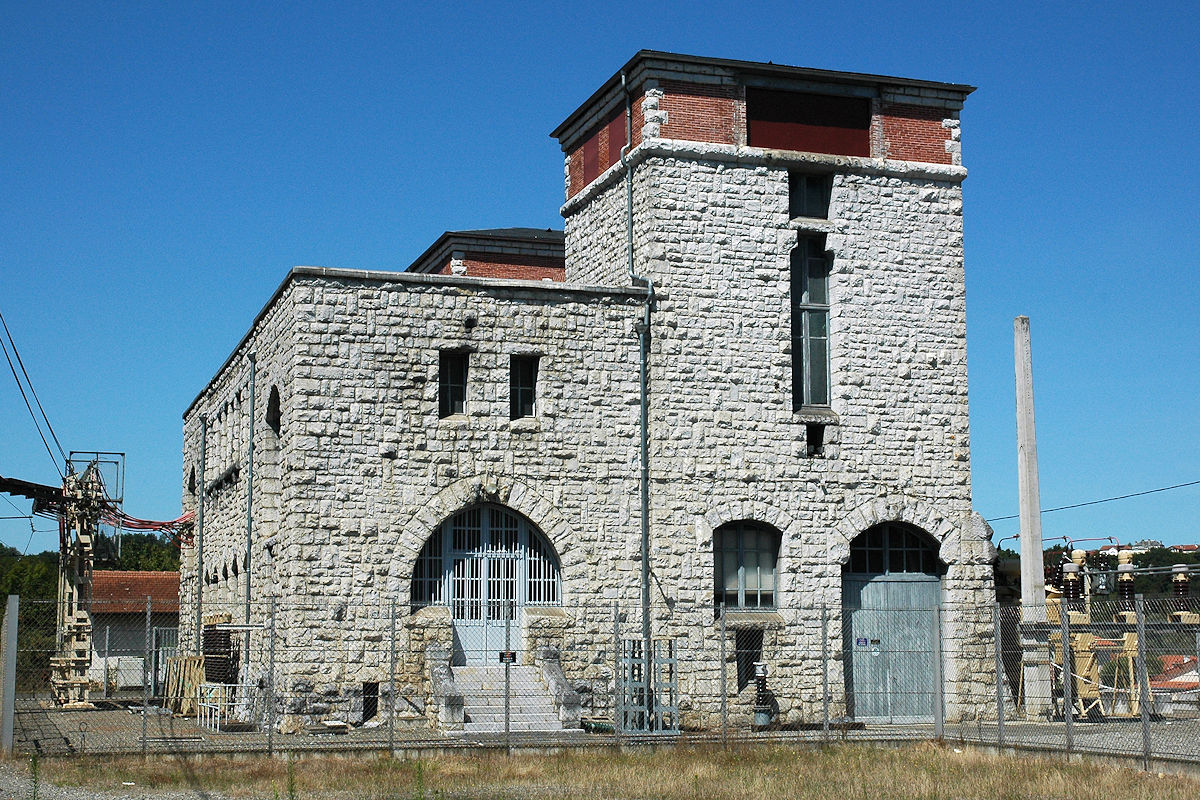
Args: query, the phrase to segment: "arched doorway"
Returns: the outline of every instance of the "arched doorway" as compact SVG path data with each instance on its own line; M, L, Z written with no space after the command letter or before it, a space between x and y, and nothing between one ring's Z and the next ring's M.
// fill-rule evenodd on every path
M412 580L411 601L414 609L430 605L445 605L450 608L454 635L453 664L497 664L500 650L520 651L524 607L561 605L562 590L559 563L553 548L544 536L530 521L510 509L496 505L479 505L458 512L438 526L423 547L415 563Z
M941 578L944 572L936 540L917 527L899 522L884 522L868 529L852 540L849 561L843 569L843 631L846 657L844 663L848 712L855 718L897 721L928 721L934 718L940 688L937 655Z

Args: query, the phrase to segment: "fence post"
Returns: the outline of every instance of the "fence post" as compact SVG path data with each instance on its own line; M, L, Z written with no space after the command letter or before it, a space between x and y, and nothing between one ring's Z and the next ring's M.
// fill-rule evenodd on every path
M935 738L940 741L944 739L945 729L945 684L943 662L943 642L941 609L940 604L933 608L934 660L934 677L935 683L933 700L934 704Z
M388 725L388 752L389 758L394 757L395 739L396 687L396 672L397 648L396 635L397 609L396 600L394 596L391 601L390 619L389 662L389 685L390 709Z
M152 634L151 621L152 608L151 603L151 597L147 594L145 610L145 628L144 632L145 642L143 657L143 698L141 740L141 749L143 757L147 754L148 746L148 720L150 697L149 664L152 646L151 639Z
M103 662L103 697L109 698L109 676L110 634L110 624L105 624L105 654Z
M268 757L273 756L273 748L275 708L275 697L274 686L276 663L275 655L276 651L276 623L277 601L273 596L270 602L270 617L268 633L268 672L266 681L267 743Z
M3 674L2 697L0 697L0 749L5 755L13 754L14 742L15 693L19 610L19 596L10 594L7 598L3 627Z
M1005 719L1004 680L1002 642L1002 621L1000 604L996 603L993 607L995 674L996 689L995 690L997 715L997 745L1002 748L1005 744Z
M1073 685L1073 662L1070 638L1069 608L1064 599L1059 605L1062 664L1061 675L1062 681L1063 715L1065 723L1066 739L1066 747L1068 754L1073 751L1074 738L1073 733L1073 714L1074 710Z
M728 646L726 642L725 603L721 602L721 747L728 747L728 726L730 726L730 669L725 650Z
M622 655L621 650L619 601L613 601L613 644L614 648L613 663L614 734L620 749L624 720L622 674Z
M1144 598L1142 594L1137 594L1135 598L1137 645L1137 668L1139 688L1139 704L1142 739L1143 769L1148 771L1152 745L1150 729L1150 697L1147 660L1147 652L1145 638L1145 613Z
M514 601L509 601L505 614L504 679L504 738L506 755L511 756L511 665L509 655L511 644L511 621L514 610Z
M821 652L822 686L822 711L823 717L822 726L824 743L828 744L830 732L830 702L829 679L829 661L828 608L822 604L821 611Z

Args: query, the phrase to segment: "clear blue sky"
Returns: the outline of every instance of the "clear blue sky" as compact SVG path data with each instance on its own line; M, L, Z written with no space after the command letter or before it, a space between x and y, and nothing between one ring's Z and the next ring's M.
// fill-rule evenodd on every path
M140 517L170 519L181 511L181 413L223 361L291 265L402 269L445 229L561 225L562 162L549 131L640 48L974 84L963 118L972 455L975 506L988 518L1017 511L1011 319L1025 313L1032 319L1043 504L1044 508L1200 479L1200 326L1196 322L1200 153L1200 20L1194 3L746 3L460 4L7 3L0 31L0 305L65 448L128 452L126 511ZM1045 535L1198 542L1198 486L1044 517ZM9 375L0 373L0 474L49 483L59 480ZM32 552L57 546L54 533L31 533L28 521L2 520L0 541ZM1014 521L996 523L997 540L1017 532ZM20 513L0 499L0 516Z

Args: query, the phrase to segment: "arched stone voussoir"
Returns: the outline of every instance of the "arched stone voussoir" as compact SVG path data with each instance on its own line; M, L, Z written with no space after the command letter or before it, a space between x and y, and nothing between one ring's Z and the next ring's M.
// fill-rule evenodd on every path
M885 522L903 522L921 529L939 542L939 558L948 565L957 563L961 558L960 526L925 501L897 494L884 494L867 499L846 513L834 528L837 536L832 537L829 546L831 560L837 563L847 564L850 554L850 544L855 537L872 526Z
M505 506L525 517L536 526L555 548L565 571L568 567L562 555L578 548L577 536L572 527L551 502L529 485L507 476L480 475L461 479L442 489L413 514L401 532L396 555L403 558L407 574L411 574L411 568L422 546L438 525L460 510L477 504L490 503Z
M702 517L707 528L698 539L711 542L713 531L724 524L740 521L752 521L768 525L777 529L783 535L786 543L789 533L796 533L794 519L782 509L760 500L751 501L731 500L714 504Z

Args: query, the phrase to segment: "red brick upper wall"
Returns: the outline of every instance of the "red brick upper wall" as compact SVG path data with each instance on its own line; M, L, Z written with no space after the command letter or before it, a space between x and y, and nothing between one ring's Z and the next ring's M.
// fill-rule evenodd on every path
M620 160L620 151L625 144L626 132L625 110L621 106L580 145L568 155L568 171L569 179L568 198L575 194ZM637 95L633 100L633 119L632 132L633 146L640 144L643 124L642 97Z
M565 263L562 257L528 255L529 254L495 253L469 251L464 254L462 262L466 275L473 277L484 277L529 280L544 280L563 281L565 277ZM452 274L451 262L447 260L436 270L436 274Z
M738 141L738 129L744 125L744 101L740 87L691 84L673 81L664 81L661 86L664 93L660 107L667 112L667 121L662 125L660 134L663 138L735 145Z
M667 113L659 134L662 138L732 145L765 142L759 146L942 164L953 164L953 156L945 147L952 134L941 122L955 113L942 107L875 101L873 114L866 98L830 96L824 104L820 95L797 93L798 101L824 105L814 113L821 121L815 125L804 125L770 119L773 112L786 105L786 91L755 89L759 111L767 117L747 124L746 87L733 85L694 84L681 81L662 80L660 87L664 93L659 108ZM625 136L624 108L618 108L568 155L568 200L618 161ZM634 98L633 146L640 144L643 121L641 96ZM871 141L870 130L880 131L883 138ZM857 120L850 119L854 104L858 102Z
M950 113L941 108L904 104L887 103L883 105L881 119L886 151L885 156L889 159L947 164L952 164L952 154L946 150L946 144L951 138L951 131L943 126L943 121Z

